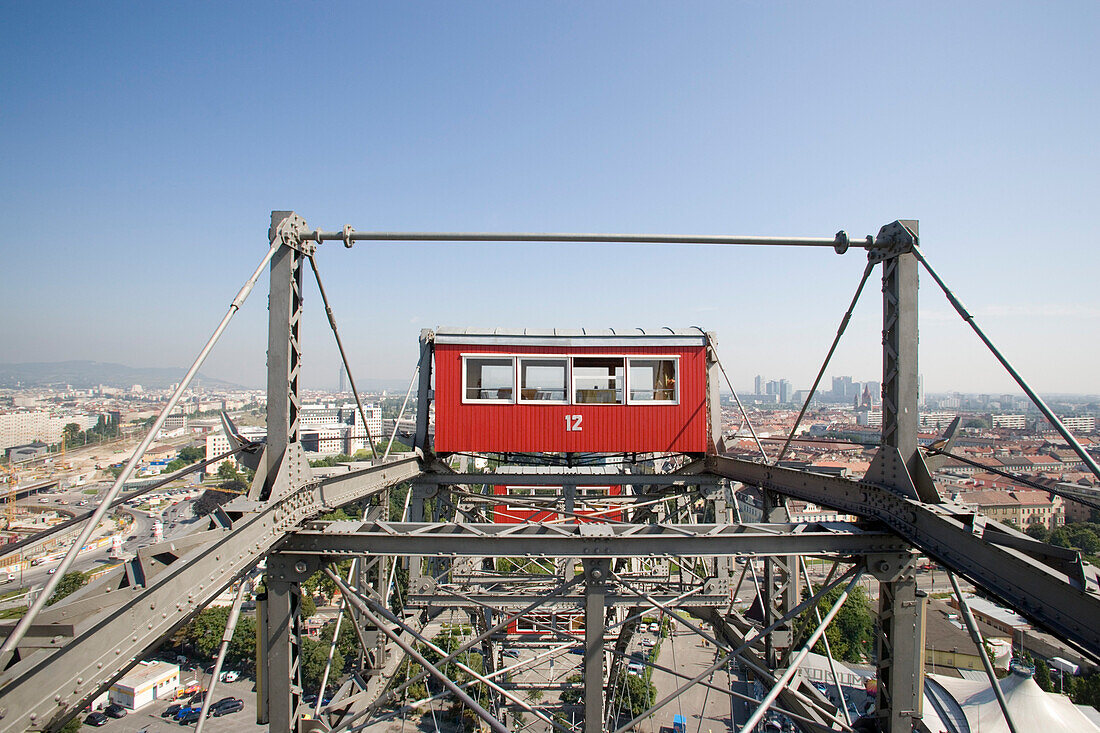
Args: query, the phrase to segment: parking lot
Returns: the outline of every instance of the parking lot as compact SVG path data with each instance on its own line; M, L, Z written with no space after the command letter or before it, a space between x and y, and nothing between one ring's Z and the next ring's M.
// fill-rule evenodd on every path
M254 682L250 679L244 678L233 683L219 683L214 692L214 701L231 696L243 700L244 710L221 717L210 716L204 726L204 732L217 733L229 733L233 731L261 730L266 732L267 726L256 725L256 708ZM172 702L165 700L151 703L136 711L131 712L124 718L111 720L102 727L96 728L86 724L81 727L83 731L100 730L106 733L136 733L142 731L167 733L169 731L176 733L189 729L194 729L195 725L181 726L176 720L159 717ZM81 719L87 717L86 713Z

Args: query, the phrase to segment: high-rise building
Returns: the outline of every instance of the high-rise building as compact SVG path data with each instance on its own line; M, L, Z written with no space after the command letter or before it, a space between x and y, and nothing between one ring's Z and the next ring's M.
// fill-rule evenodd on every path
M781 403L789 403L791 400L791 383L786 379L781 379L779 382L779 397Z
M342 395L345 391L346 383L346 375L345 370L342 364L338 367L338 393Z
M756 375L754 382L754 394L760 395L765 394L764 390L766 382L764 375Z
M832 399L836 402L847 402L855 395L859 393L854 390L851 376L832 377Z

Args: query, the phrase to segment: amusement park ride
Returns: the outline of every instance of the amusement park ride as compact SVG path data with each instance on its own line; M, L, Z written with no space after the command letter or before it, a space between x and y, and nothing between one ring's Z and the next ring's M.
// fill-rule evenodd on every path
M768 690L743 728L751 731L769 710L779 711L803 730L923 730L924 597L915 584L918 552L985 590L1092 658L1100 657L1100 591L1095 570L1073 553L1047 545L941 498L931 476L948 447L922 452L917 441L917 277L922 266L1094 473L1100 468L1001 356L923 257L915 221L895 221L866 239L678 236L652 235L404 233L311 230L294 212L273 212L267 252L122 474L85 526L99 521L209 352L262 273L270 268L267 443L250 444L228 430L242 461L257 469L251 489L210 514L207 529L140 550L126 565L54 606L42 607L72 559L67 559L22 620L7 626L0 677L0 732L55 730L239 578L266 559L266 594L258 605L257 721L278 732L357 730L400 702L402 687L393 674L408 657L494 731L508 731L504 715L522 711L556 730L627 731L715 670L734 662ZM312 269L342 356L343 348L313 255L321 242L400 241L617 242L827 247L839 254L861 248L868 256L858 290L835 338L839 340L873 268L881 266L883 302L883 419L881 443L867 475L856 481L781 467L777 456L751 461L725 456L718 393L725 375L711 334L698 329L624 332L435 330L421 332L414 458L377 461L369 468L318 479L303 456L298 415L303 278ZM833 588L849 589L865 574L878 581L877 702L872 719L856 722L798 673L798 667L840 606L837 602L800 647L791 622ZM321 569L340 589L362 648L358 670L331 699L309 707L303 700L299 655L300 583ZM714 645L714 665L670 691L639 716L621 716L608 702L627 674L629 640L644 613L658 614ZM583 698L574 715L560 718L509 688L499 646L502 635L539 632L583 649ZM473 648L484 656L484 669L469 674L490 693L479 700L422 655L425 624L445 609L467 613L474 633L444 663ZM761 560L759 615L750 620L732 606L731 597L745 577L735 561ZM784 503L789 496L857 516L859 522L791 523ZM734 490L756 486L764 499L762 524L736 522ZM803 592L803 555L834 560L834 570L822 587ZM367 509L361 521L317 521L317 515L356 501ZM388 521L389 491L410 484L403 521ZM408 592L399 614L389 604L397 566L407 570ZM469 455L493 457L494 472L466 472ZM334 562L354 557L349 576L336 574ZM511 571L533 561L539 573Z

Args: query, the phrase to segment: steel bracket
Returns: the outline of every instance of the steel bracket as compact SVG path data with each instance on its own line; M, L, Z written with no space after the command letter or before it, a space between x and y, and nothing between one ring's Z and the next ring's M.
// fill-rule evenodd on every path
M878 263L913 251L914 247L919 246L919 238L915 232L916 226L916 220L897 220L882 227L874 241L874 246L869 247L868 260L873 263Z
M273 244L277 241L283 245L298 251L310 257L316 250L316 244L306 240L301 236L308 230L305 220L292 211L272 211L271 224L269 231L269 241Z

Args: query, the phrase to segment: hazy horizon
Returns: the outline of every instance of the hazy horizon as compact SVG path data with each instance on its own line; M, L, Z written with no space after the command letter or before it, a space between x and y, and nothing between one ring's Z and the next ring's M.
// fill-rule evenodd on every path
M1041 393L1098 394L1099 246L1090 214L1100 180L1095 133L1098 6L1082 2L1054 6L1002 3L787 7L703 2L689 6L450 4L217 6L7 4L2 12L10 41L3 48L0 207L5 216L0 362L84 359L153 367L187 367L265 251L270 210L294 209L314 228L395 231L562 231L831 236L841 228L857 239L898 218L918 218L923 252L1023 376ZM673 246L378 243L326 243L316 257L357 379L409 380L422 327L703 327L718 334L720 356L739 393L759 374L809 388L866 264L860 250ZM920 366L927 392L1018 393L1015 385L926 277L921 277ZM230 382L263 385L267 337L266 274L202 371ZM881 297L877 269L827 374L881 379ZM339 360L311 275L305 274L303 387L335 386Z

